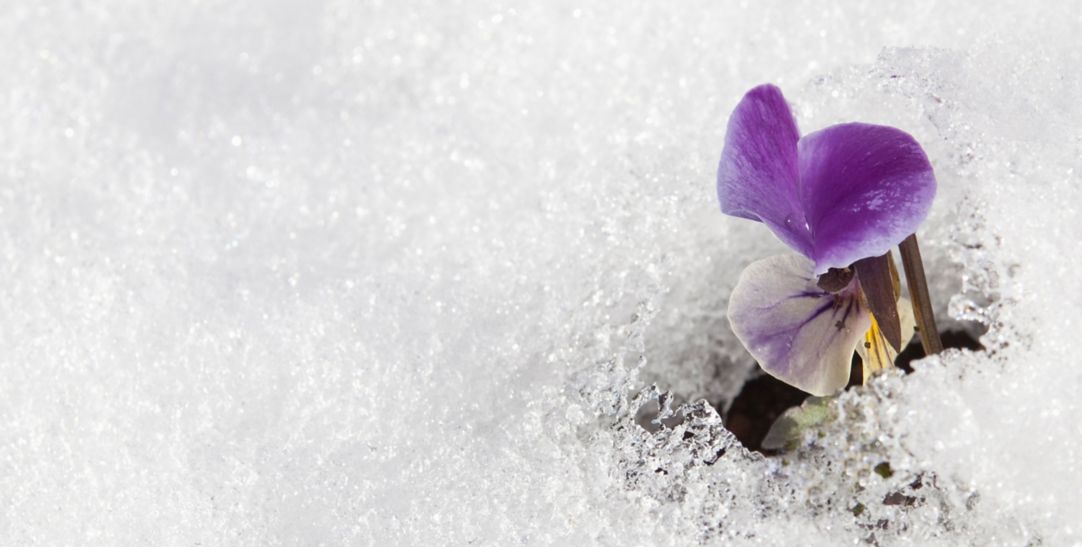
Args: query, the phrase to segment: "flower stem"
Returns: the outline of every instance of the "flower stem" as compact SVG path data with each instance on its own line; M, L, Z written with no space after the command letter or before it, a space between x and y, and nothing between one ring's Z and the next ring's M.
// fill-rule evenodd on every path
M943 347L936 325L921 256L916 236L912 234L905 239L899 246L900 253L907 283L912 301L915 319L925 354L930 355L941 352Z

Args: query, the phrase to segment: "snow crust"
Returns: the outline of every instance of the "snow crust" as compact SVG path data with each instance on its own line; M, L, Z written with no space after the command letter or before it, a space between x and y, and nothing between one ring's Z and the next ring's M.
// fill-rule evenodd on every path
M344 1L44 2L13 0L0 7L0 325L0 537L13 544L729 544L1069 544L1082 542L1082 364L1075 349L1082 324L1082 137L1082 16L1074 3L642 2L348 2ZM805 133L843 120L896 125L924 144L941 186L920 240L943 324L982 333L985 352L951 351L840 397L837 420L786 456L768 458L746 451L722 426L720 415L756 369L724 320L728 294L745 264L783 250L764 227L719 214L713 180L728 113L745 90L764 81L782 86ZM659 408L668 426L641 427L642 408Z

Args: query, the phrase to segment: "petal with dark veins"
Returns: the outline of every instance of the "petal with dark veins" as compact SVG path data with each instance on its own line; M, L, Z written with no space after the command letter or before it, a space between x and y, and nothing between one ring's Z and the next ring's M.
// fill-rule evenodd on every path
M798 255L778 255L754 262L744 269L729 300L728 317L734 333L767 373L790 385L817 396L830 395L844 388L848 382L854 350L871 324L869 311L860 304L859 283L855 278L846 289L832 294L817 287L812 262Z

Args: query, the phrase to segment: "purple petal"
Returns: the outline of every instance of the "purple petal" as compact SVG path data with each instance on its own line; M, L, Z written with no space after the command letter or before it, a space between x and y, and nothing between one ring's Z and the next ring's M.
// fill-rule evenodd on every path
M784 243L811 258L813 248L810 235L800 207L797 146L799 135L796 124L781 92L777 87L768 84L756 87L749 91L737 106L729 119L725 143L718 169L717 186L721 209L726 214L764 222Z
M813 264L805 258L791 254L770 257L750 264L742 274L730 297L728 315L734 333L766 372L784 382L814 395L822 396L832 394L845 387L849 378L851 362L855 348L871 324L870 313L859 303L859 283L854 280L847 289L833 295L818 288L812 272Z
M906 132L890 127L856 123L832 126L805 136L799 141L798 150L803 211L814 235L814 250L810 256L815 260L815 274L822 274L832 267L846 267L860 259L884 254L916 230L929 212L937 187L931 165L919 144Z

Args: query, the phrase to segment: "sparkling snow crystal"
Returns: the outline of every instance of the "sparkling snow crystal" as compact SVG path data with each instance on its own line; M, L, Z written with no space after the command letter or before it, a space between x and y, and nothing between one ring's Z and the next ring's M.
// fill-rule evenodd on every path
M1082 363L1074 346L1082 326L1082 75L1082 19L1071 3L819 2L349 2L345 1L51 2L12 0L0 7L0 162L0 536L9 544L446 544L450 545L641 544L1069 544L1082 542ZM769 457L743 448L721 419L756 367L730 330L724 315L732 285L748 262L784 248L766 230L722 216L713 187L727 116L746 89L767 80L782 86L802 129L858 120L902 128L920 141L936 171L940 191L920 237L941 326L979 336L986 351L951 350L844 393L830 408L838 418L804 434L794 451Z

